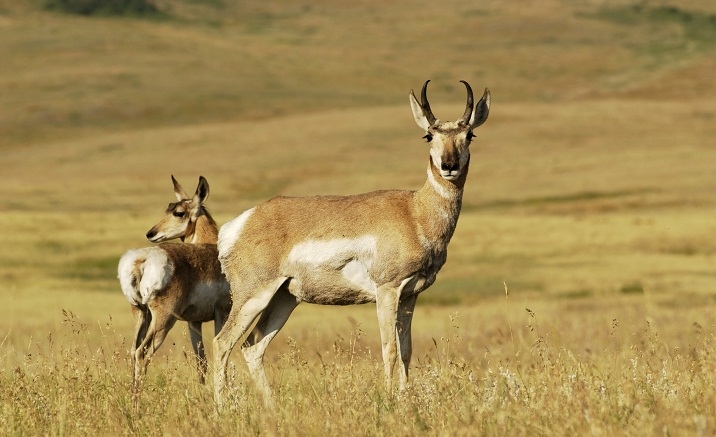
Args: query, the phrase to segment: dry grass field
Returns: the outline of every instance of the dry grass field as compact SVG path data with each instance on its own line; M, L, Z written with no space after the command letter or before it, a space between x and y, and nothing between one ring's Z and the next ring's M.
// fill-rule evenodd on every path
M297 2L157 1L162 14L153 17L77 16L46 9L40 0L0 1L0 230L0 435L453 435L715 435L716 419L716 125L716 6L700 1L551 0L521 4L498 1ZM269 349L267 366L276 392L276 411L263 409L237 350L233 355L229 407L217 413L210 387L195 382L186 324L178 324L154 360L137 410L133 409L129 357L133 320L116 278L117 261L125 250L150 244L143 237L173 199L170 174L189 187L203 174L212 186L207 204L220 224L272 195L349 194L385 188L419 189L425 179L427 149L411 117L407 95L430 78L432 110L442 119L457 119L464 106L463 78L478 90L488 85L494 98L489 120L476 133L463 209L447 262L434 286L420 297L413 325L414 351L410 389L399 395L384 392L375 305L344 308L301 305Z

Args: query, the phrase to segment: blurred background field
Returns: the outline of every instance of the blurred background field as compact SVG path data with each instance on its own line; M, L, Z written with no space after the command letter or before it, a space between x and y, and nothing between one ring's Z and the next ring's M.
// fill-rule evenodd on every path
M573 355L586 368L606 359L617 373L625 352L649 343L656 363L684 355L687 361L713 349L716 259L716 5L699 1L564 1L518 2L485 1L233 2L218 0L155 1L156 13L78 15L63 12L56 1L0 1L0 225L4 242L0 251L0 358L4 372L28 367L28 355L39 352L49 362L63 354L54 337L77 342L74 347L113 351L120 384L128 382L127 340L132 334L131 314L116 280L116 261L126 249L147 245L144 235L172 200L171 173L192 190L201 174L211 183L210 209L220 224L273 195L349 194L384 188L418 189L424 181L428 153L410 113L407 95L429 78L432 109L442 119L457 119L464 106L463 78L477 90L489 86L494 100L488 122L477 130L461 219L437 283L420 297L414 327L415 356L439 356L459 329L464 354L452 359L488 376L496 367L526 371L544 343ZM301 305L268 354L278 374L291 351L305 351L307 362L319 367L318 355L362 331L361 358L380 382L379 344L373 306L330 308ZM704 376L711 385L689 398L694 407L674 416L658 414L668 401L647 403L647 411L662 421L654 427L714 433L713 384L713 355ZM175 328L157 360L155 375L191 374L174 359L189 347L184 324ZM636 430L649 416L634 415L602 426ZM529 431L510 421L485 430ZM427 422L428 431L440 433L439 424ZM78 325L91 334L72 334ZM127 430L146 429L130 421ZM192 387L207 400L210 392Z

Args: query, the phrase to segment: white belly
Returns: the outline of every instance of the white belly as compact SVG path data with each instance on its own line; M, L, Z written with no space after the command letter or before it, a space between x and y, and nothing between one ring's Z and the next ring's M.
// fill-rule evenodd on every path
M376 237L368 235L352 239L345 238L326 240L310 240L296 245L290 252L284 269L285 275L292 278L288 290L302 301L312 303L342 305L375 302L377 286L370 272L376 255Z

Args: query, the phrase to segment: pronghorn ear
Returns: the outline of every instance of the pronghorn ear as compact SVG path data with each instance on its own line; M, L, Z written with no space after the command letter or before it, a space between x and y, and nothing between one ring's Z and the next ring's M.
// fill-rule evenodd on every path
M414 94L413 90L411 90L409 96L410 104L414 119L418 126L427 131L431 124L428 119L421 105L417 100Z
M171 176L174 188L174 191L178 201L181 201L189 198L185 191L174 177L173 175Z
M202 176L200 176L198 185L193 199L196 203L200 204L204 202L208 198L209 194L209 185L207 180Z
M474 110L470 119L470 130L474 129L484 123L487 119L489 114L490 104L490 93L489 89L485 88L484 94L480 100L477 104Z

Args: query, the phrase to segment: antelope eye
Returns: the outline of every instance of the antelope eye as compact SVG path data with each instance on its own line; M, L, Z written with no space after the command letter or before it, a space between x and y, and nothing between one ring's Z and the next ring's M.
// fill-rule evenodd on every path
M428 142L432 141L433 137L431 134L428 133L423 137L422 138L426 139L427 143Z
M466 139L469 141L471 141L475 136L472 131L469 131L466 136Z
M185 216L185 212L183 211L174 211L172 215L178 218L183 218Z

